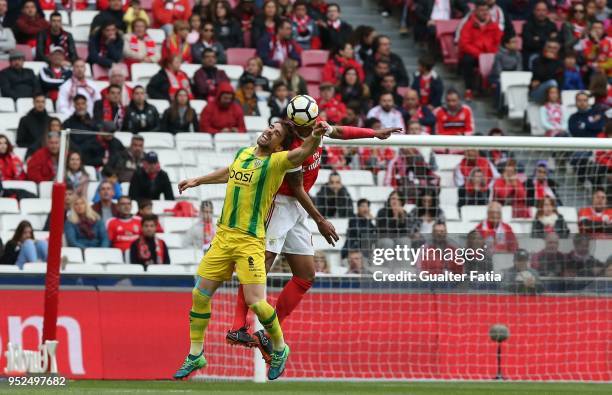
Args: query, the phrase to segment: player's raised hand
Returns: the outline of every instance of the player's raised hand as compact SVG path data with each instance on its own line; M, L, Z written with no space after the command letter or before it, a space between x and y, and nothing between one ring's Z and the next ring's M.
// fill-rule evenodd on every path
M392 134L402 133L403 129L401 128L385 128L381 129L375 130L375 137L382 140L389 138Z
M178 185L179 194L182 194L182 192L190 188L192 188L198 186L198 181L194 178L190 178L192 179L188 179L180 181Z
M321 222L317 222L317 226L321 235L323 236L330 245L335 246L335 242L339 241L339 237L337 234L333 224L325 219L324 218Z
M329 126L328 126L326 122L319 122L313 129L313 130L312 134L317 137L321 137L324 136Z

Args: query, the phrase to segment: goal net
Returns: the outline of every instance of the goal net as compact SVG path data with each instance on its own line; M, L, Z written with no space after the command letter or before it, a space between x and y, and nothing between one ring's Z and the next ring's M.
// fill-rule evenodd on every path
M612 144L610 139L417 136L395 136L385 141L325 141L322 169L311 195L319 210L333 223L341 239L335 246L328 245L312 223L317 279L315 285L282 327L292 352L285 377L301 379L494 379L500 370L504 379L612 381L609 354L612 335L612 254L610 197L612 174ZM226 345L223 339L233 320L236 282L224 286L213 301L213 315L205 350L210 366L196 378L259 377L262 366L250 351ZM196 142L196 137L185 136L180 161L194 161L175 165L181 176L191 176L230 162L235 148L245 143L222 134L211 143ZM268 279L268 298L274 302L290 275L289 265L280 257ZM210 200L218 217L225 189L207 186L188 193L183 199ZM501 345L501 363L498 367L498 345L488 334L495 323L506 327L510 335Z

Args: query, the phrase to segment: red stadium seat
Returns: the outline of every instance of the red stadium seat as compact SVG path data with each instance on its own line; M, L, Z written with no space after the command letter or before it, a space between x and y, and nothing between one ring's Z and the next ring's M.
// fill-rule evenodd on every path
M512 22L515 32L517 36L521 36L523 30L523 26L525 23L525 21L523 20L513 20Z
M226 52L227 60L227 64L232 65L246 66L248 59L252 58L252 57L256 56L256 50L252 48L228 48Z
M307 86L308 95L316 99L320 96L319 84L312 83L308 83Z
M444 64L449 65L458 65L458 47L454 40L455 33L460 22L460 19L452 19L445 21L439 20L435 21L436 29L436 35L442 52Z
M315 67L300 67L298 70L299 75L300 75L305 79L307 83L320 83L322 80L322 72L321 68Z
M324 66L329 58L330 54L328 50L304 50L301 54L301 62L303 67L310 66Z
M100 66L97 64L93 64L92 67L92 71L94 80L108 80L109 76L108 72L109 70Z
M486 53L484 54L480 54L479 59L479 71L482 81L484 87L488 87L488 78L492 70L493 65L495 56L495 53Z
M77 55L79 58L84 60L87 59L88 55L88 45L83 43L75 43L75 47L76 49Z
M449 34L454 35L461 20L459 19L452 19L450 20L439 20L435 21L436 31L436 37L439 39L443 35Z
M397 87L397 93L402 97L404 97L407 91L408 91L412 88L408 87Z
M26 44L18 44L15 46L15 50L18 51L22 52L25 56L25 60L28 61L32 61L34 60L32 47Z
M2 70L8 67L10 63L9 62L8 60L0 60L0 70Z
M153 0L141 0L141 8L147 11L153 10L152 9Z

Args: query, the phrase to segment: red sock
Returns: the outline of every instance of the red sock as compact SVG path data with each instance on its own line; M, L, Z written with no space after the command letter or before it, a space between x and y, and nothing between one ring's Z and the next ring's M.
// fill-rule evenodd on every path
M249 308L246 303L244 298L243 287L242 285L239 285L237 297L236 301L234 321L233 320L232 330L237 330L241 328L246 326L246 321Z
M305 280L294 275L285 286L277 299L276 308L276 313L280 324L287 317L288 317L301 301L304 295L312 286L313 282Z

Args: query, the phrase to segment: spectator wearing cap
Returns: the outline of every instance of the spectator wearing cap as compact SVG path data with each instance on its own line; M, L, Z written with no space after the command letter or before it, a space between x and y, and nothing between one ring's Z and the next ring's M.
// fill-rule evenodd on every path
M122 32L126 32L126 25L123 20L124 12L124 6L122 0L108 0L108 8L98 13L94 18L91 25L90 31L90 35L95 35L98 30L102 29L110 24L114 24L118 30Z
M71 116L64 121L63 128L68 129L90 131L96 131L97 129L91 116L88 111L88 102L86 97L78 93L73 100L74 111ZM91 136L75 134L70 134L70 139L71 143L80 146L93 137Z
M42 12L37 9L37 3L33 0L26 0L21 3L21 12L16 22L15 27L17 43L20 44L27 44L32 48L36 47L37 34L49 28L49 22L46 21Z
M308 3L304 0L299 0L294 3L291 18L293 25L294 38L303 49L317 49L321 48L321 40L319 36L319 28L314 18L308 14Z
M542 282L537 271L529 267L529 261L530 257L528 252L523 249L518 249L514 255L514 264L512 268L508 269L503 273L502 281L502 287L509 292L520 294L534 294L541 293L544 289Z
M16 45L16 41L13 32L10 28L3 26L2 21L1 21L4 16L0 15L0 60L8 60L10 52L14 50ZM6 0L0 0L0 13L1 15L3 8L6 13Z
M568 122L568 128L569 132L572 137L596 137L604 128L606 120L605 115L593 108L589 103L589 94L585 92L578 92L575 97L575 102L577 111L570 116Z
M205 49L212 49L216 56L217 62L224 65L227 61L225 50L220 42L215 39L214 32L214 23L208 21L204 22L199 34L199 38L191 46L191 52L193 61L201 60Z
M0 72L0 89L2 96L11 98L16 101L19 98L30 98L41 91L40 85L38 79L32 70L24 67L25 55L19 51L12 51L9 60L9 66Z
M533 7L532 13L523 26L522 35L523 69L528 70L532 69L531 65L535 57L542 52L546 43L550 40L558 38L558 32L555 23L550 20L548 16L548 6L547 2L543 0L539 0Z
M261 12L253 18L251 32L252 45L256 47L262 37L267 33L274 35L276 28L280 21L278 6L277 2L273 0L265 0L261 8Z
M290 21L286 19L282 19L276 26L275 34L265 33L259 41L257 47L257 53L265 65L273 67L279 67L284 63L286 59L290 58L294 60L299 64L301 61L301 56L302 49L292 37L292 25Z
M349 42L353 33L353 29L351 25L341 19L341 11L340 6L336 3L331 3L327 6L325 22L319 22L321 40L324 49L333 50L342 47L345 43Z
M417 91L413 89L409 89L404 93L403 105L401 109L406 124L412 121L417 121L423 127L423 131L428 134L431 134L435 127L436 119L430 108L421 104L419 96Z
M364 81L365 75L362 66L354 59L354 50L351 43L347 42L343 46L336 49L333 56L328 60L323 69L322 74L323 81L335 84L339 83L346 69L352 68L356 70L360 81Z
M436 119L435 132L440 135L471 135L475 129L473 113L470 107L462 103L458 93L455 89L451 88L446 92L445 104L435 109L433 113Z
M172 186L167 173L161 169L157 154L151 151L145 154L143 159L142 166L136 170L130 182L129 195L133 200L139 201L143 199L159 200L162 194L165 200L174 200L174 196Z
M321 117L333 124L340 124L341 120L345 117L347 112L346 105L335 96L335 86L329 82L324 82L320 84L320 96L317 100Z
M191 8L187 0L154 0L152 5L153 23L153 27L163 29L166 33L167 36L172 32L174 23L179 20L187 21L191 14Z
M189 33L189 24L185 21L179 20L174 23L173 32L169 35L166 38L162 44L162 58L165 59L177 55L181 58L182 62L188 63L192 63L191 46L187 40L187 37Z
M18 147L29 148L40 142L43 138L45 131L47 131L48 126L51 119L46 110L46 98L44 94L39 93L33 96L33 108L26 114L20 120L17 131L16 142Z
M518 242L514 233L510 225L502 221L502 207L499 203L494 201L489 204L487 208L487 218L476 226L476 230L480 233L489 247L495 252L505 253L508 252L514 252L518 247Z
M65 66L65 52L62 46L51 46L49 53L46 57L48 60L48 65L41 70L39 74L40 83L42 90L49 98L55 102L57 99L60 86L72 77L72 70Z
M409 86L409 80L404 63L400 57L392 51L390 37L383 35L378 35L373 43L373 54L371 59L366 63L365 67L366 74L369 74L378 60L386 60L389 64L389 72L396 76L398 86L403 87Z
M114 64L123 61L123 40L119 34L117 26L115 22L109 21L101 26L99 30L90 36L88 47L88 62L92 65L97 65L105 69L110 69Z
M135 63L155 63L159 62L161 56L155 42L147 33L147 24L145 20L138 18L132 22L132 32L124 35L123 40L124 40L123 49L124 62L128 67Z
M125 116L125 110L121 102L121 86L112 84L108 87L108 91L104 97L94 103L94 114L93 118L96 125L101 128L103 123L108 123L112 124L115 130L120 130L123 125L123 123Z
M216 67L217 59L215 51L211 48L205 48L202 53L201 59L202 67L196 71L193 78L194 80L194 94L196 98L209 101L213 100L217 93L218 86L222 83L229 83L229 79L225 72Z
M244 47L244 39L240 22L235 17L232 11L232 8L229 2L225 0L221 0L214 3L214 7L211 19L214 24L215 30L215 36L225 49L231 48Z
M180 69L182 63L180 55L174 55L168 58L162 59L162 68L152 77L147 86L147 94L150 99L163 99L171 101L177 94L181 90L187 93L189 99L193 99L190 80L186 73Z
M98 134L93 138L88 140L81 149L82 153L83 161L86 165L97 167L103 167L116 157L122 155L126 149L118 139L114 137L113 133L116 129L114 123L110 121L104 121L99 123L99 127L98 130L104 132L103 134Z
M574 249L567 256L566 270L564 274L568 277L594 277L602 275L604 273L605 267L602 262L601 262L591 255L591 246L590 242L591 238L587 235L583 234L576 234L573 239L573 243Z
M241 106L235 100L235 94L231 85L227 82L222 82L217 89L217 94L215 100L209 103L202 111L200 118L200 131L213 134L221 132L233 132L246 133L246 128L244 121L244 114Z
M133 241L130 247L130 264L141 264L146 270L149 265L160 264L170 264L170 260L167 246L163 240L156 236L156 229L158 220L156 215L142 217L142 234L137 239Z
M538 103L542 103L546 101L547 92L550 87L561 87L563 84L564 68L563 63L559 58L560 43L551 40L545 44L541 55L535 58L531 69L533 73L530 85L530 100Z
M600 236L612 233L612 209L608 206L606 194L604 190L598 189L593 192L592 199L592 203L590 207L584 207L579 209L578 214L578 221L580 233L592 234Z
M133 97L126 109L126 113L123 125L123 129L134 133L153 131L159 130L160 120L159 114L155 106L148 103L147 104L145 91L142 86L139 85L133 88Z
M403 117L400 111L395 107L393 95L390 93L382 93L379 98L378 105L372 108L367 114L367 118L376 118L380 121L383 128L401 128L405 131L405 126Z
M60 146L60 138L59 133L51 132L46 137L43 146L36 151L27 161L27 179L39 183L45 181L53 181L55 178L57 170Z
M434 57L426 55L419 58L418 63L418 70L415 72L411 87L418 93L420 100L420 104L424 106L431 106L432 109L441 105L442 97L444 90L442 78L433 70L435 63Z
M65 57L62 63L62 67L69 67L73 61L77 59L77 54L74 39L71 33L65 31L62 27L62 15L58 12L53 12L50 16L50 24L49 28L39 33L38 32L36 44L36 55L35 59L38 61L50 62L49 55L58 48L62 48Z
M87 110L90 115L93 115L93 103L101 98L98 88L85 78L85 74L87 65L84 60L78 59L73 62L72 73L73 71L72 78L70 79L60 86L56 105L57 112L64 115L68 115L73 113L75 109L74 104L74 100L77 95L81 95L87 99Z
M248 60L244 71L239 80L239 84L243 80L251 78L255 80L256 91L270 91L270 81L266 77L262 75L263 69L263 63L261 59L257 57L253 57Z

